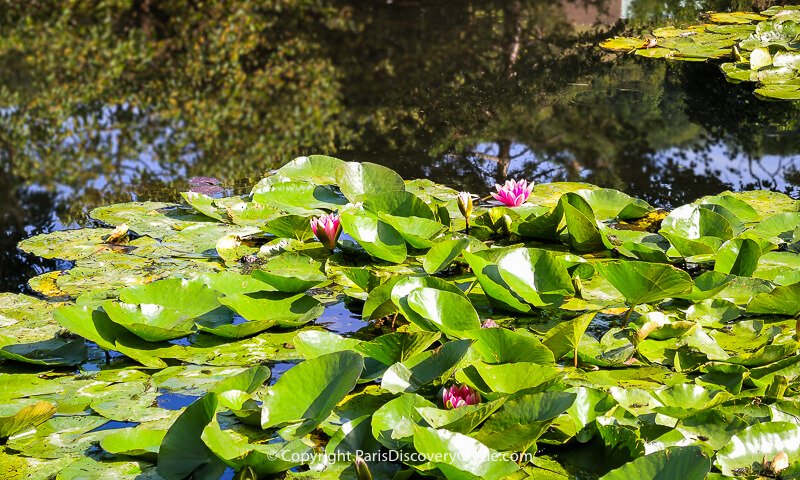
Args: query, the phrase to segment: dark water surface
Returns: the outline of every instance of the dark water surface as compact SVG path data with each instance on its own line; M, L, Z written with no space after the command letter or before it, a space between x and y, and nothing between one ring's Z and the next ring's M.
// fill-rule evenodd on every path
M16 250L16 242L30 235L87 224L87 212L98 205L131 200L176 200L191 175L222 178L226 187L242 193L263 174L298 155L320 153L390 165L406 178L425 177L457 188L483 192L506 177L523 177L537 181L581 180L619 189L667 208L728 189L768 188L797 195L800 190L800 105L757 100L749 85L728 85L715 65L678 63L608 54L593 45L611 35L644 30L654 24L691 22L704 10L754 9L750 2L701 1L689 7L674 1L639 0L579 2L523 1L408 1L370 2L278 0L271 2L187 2L169 1L111 2L80 2L69 12L50 2L0 2L0 291L25 291L28 278L68 264L28 257Z

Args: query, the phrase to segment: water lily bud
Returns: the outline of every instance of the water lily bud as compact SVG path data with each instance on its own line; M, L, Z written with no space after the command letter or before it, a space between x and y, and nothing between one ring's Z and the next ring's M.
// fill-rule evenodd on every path
M342 229L339 217L336 213L330 214L312 218L310 222L313 233L318 240L331 251L335 249L337 240L341 234Z
M458 408L465 405L475 405L480 403L480 396L478 392L465 384L458 386L452 386L448 389L447 387L442 392L443 404L446 409L451 409Z
M482 323L481 328L495 328L499 326L494 320L490 319L487 319Z
M457 197L458 206L462 214L468 222L473 210L473 202L471 194L467 192L460 192Z
M358 480L373 480L370 469L364 459L360 456L356 456L355 460L354 462Z

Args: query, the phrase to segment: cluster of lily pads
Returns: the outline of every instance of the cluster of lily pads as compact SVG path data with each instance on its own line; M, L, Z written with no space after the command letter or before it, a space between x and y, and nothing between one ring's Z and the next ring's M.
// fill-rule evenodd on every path
M728 80L734 83L751 81L757 84L755 92L758 97L785 100L800 100L800 6L774 6L760 13L738 12L727 13L709 12L706 23L685 28L666 27L653 30L652 37L616 37L601 43L602 47L613 51L632 52L643 57L672 59L686 61L704 61L710 59L724 59L728 61L720 66Z
M216 479L235 471L238 478L410 478L487 479L600 477L607 479L794 477L800 475L800 414L798 336L800 304L800 202L770 191L724 192L666 212L619 191L581 183L508 182L484 199L421 179L406 181L388 167L311 155L294 160L259 182L248 195L184 193L185 205L135 201L92 210L97 227L38 235L19 244L26 253L72 262L29 281L39 297L17 294L0 295L0 354L5 360L0 418L0 473L3 478L108 478ZM325 321L358 314L364 327L343 336Z

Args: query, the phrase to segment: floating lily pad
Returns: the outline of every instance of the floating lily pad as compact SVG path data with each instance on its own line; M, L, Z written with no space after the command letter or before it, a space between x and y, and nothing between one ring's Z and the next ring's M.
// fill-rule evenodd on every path
M67 230L34 236L20 242L18 246L23 251L45 258L57 258L67 260L75 260L91 256L107 248L104 240L114 229L100 229L89 229Z
M264 428L283 426L281 433L284 438L298 438L311 431L328 416L335 405L348 393L353 389L363 367L363 360L360 355L350 352L337 352L308 360L285 373L274 386L266 392L262 408L261 425Z
M296 158L283 166L275 174L294 180L298 180L309 181L317 185L336 184L336 179L335 172L344 162L336 158L323 155L311 155Z
M253 195L253 201L273 207L294 215L306 215L320 213L324 210L335 210L347 203L345 199L328 187L315 185L311 183L302 181L279 182L264 189Z
M794 424L786 422L767 422L753 425L734 435L729 443L718 452L715 463L725 475L734 475L744 473L756 474L762 471L764 458L771 459L780 452L784 452L792 457L800 455L800 441L800 427Z
M303 292L326 281L327 277L323 271L322 264L307 256L293 252L286 252L272 258L262 267L252 273L253 277L272 286L279 291L292 293Z
M509 459L504 459L491 449L479 441L465 435L441 429L414 427L414 446L417 451L432 458L443 458L442 462L433 462L444 474L448 478L470 478L466 475L475 478L482 478L490 480L500 480L517 471L519 467Z
M737 62L722 64L722 70L731 82L757 81L756 96L769 99L797 100L797 88L800 84L800 72L795 61L798 45L797 40L800 35L800 16L788 8L770 15L747 12L708 12L708 20L712 22L681 29L672 27L660 28L653 31L655 38L647 39L635 37L617 37L602 42L600 46L609 50L624 52L633 52L638 55L653 58L665 58L687 61L704 61L709 59L732 58Z
M249 335L273 326L288 327L297 327L309 322L321 315L324 309L318 300L303 293L297 294L278 292L262 292L249 294L236 294L220 298L221 303L231 308L248 321L244 323L230 324L207 323L201 325L202 329L218 335L236 337ZM246 331L254 327L256 331Z
M629 305L636 305L644 303L654 303L678 295L689 293L692 288L693 282L688 274L670 265L642 262L611 262L597 265L601 273L626 299Z
M162 238L171 234L181 228L200 223L207 223L210 219L204 215L188 213L178 209L176 204L156 202L131 202L96 208L90 213L90 217L96 220L112 226L127 224L132 231L140 235L147 235L154 238Z
M357 201L363 194L374 193L404 191L405 187L403 179L394 171L386 167L372 163L346 162L338 166L335 172L336 182L349 201Z

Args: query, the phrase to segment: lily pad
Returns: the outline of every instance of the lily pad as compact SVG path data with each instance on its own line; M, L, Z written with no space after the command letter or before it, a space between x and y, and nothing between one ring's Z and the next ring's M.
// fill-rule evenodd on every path
M88 229L66 230L33 236L17 244L21 250L43 258L57 258L67 260L75 260L91 256L110 247L105 244L105 239L114 229Z
M294 180L300 180L309 181L317 185L336 184L335 172L344 162L336 158L323 155L310 155L296 158L281 167L275 174Z
M642 262L610 262L600 264L596 266L604 277L624 296L629 305L638 305L644 303L654 303L678 295L690 293L693 283L690 276L685 272L670 265Z
M518 466L509 459L498 458L497 452L489 448L480 442L465 435L441 429L414 427L414 447L420 453L431 458L443 458L442 462L433 462L442 472L446 478L451 479L469 478L468 475L474 478L481 478L489 480L501 480L518 470Z
M639 458L601 477L604 480L619 480L633 478L645 479L678 478L689 480L703 480L709 472L711 467L711 461L703 452L700 447L689 446L687 447L675 447L650 454Z
M296 366L288 371L265 393L262 410L261 423L262 428L283 427L280 433L286 439L299 438L316 428L330 413L336 404L355 387L356 381L360 375L364 365L362 357L354 352L336 352L311 359Z
M800 454L800 427L794 424L786 422L768 422L756 424L746 428L732 437L730 442L717 453L715 464L725 475L735 475L745 473L756 474L760 472L765 458L772 459L779 453L784 452L792 458Z
M278 292L260 292L249 294L237 294L221 297L220 302L234 310L248 321L243 323L221 323L217 322L198 324L201 330L218 335L230 338L239 338L263 331L273 326L286 327L296 327L306 324L323 314L324 308L319 301L303 293L297 294Z
M346 162L338 166L335 172L336 181L343 193L351 202L356 201L363 195L369 193L394 192L406 190L403 179L394 171L386 167L377 164L366 162Z
M326 281L327 277L322 269L322 264L307 256L293 252L286 252L272 258L260 269L253 272L252 276L257 279L272 286L279 291L292 293L303 292Z

